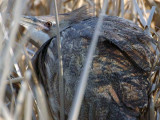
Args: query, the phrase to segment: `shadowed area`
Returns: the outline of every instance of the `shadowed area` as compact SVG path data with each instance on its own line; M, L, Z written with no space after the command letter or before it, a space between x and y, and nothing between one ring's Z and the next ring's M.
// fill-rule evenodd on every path
M149 48L149 43L154 43L154 40L144 33L142 29L130 21L121 18L110 16L105 16L104 19L94 57L89 76L88 83L82 105L79 117L79 120L136 120L140 115L142 109L148 105L148 91L150 87L150 84L148 80L149 73L151 69L151 65L150 61L155 58L154 57L150 47ZM61 41L62 47L64 76L65 88L65 109L66 119L69 112L70 108L75 92L77 88L80 76L86 56L94 31L97 21L97 17L92 17L69 26L61 32ZM56 37L54 37L46 42L39 50L36 54L33 59L33 65L39 80L45 88L46 93L49 100L49 104L52 112L55 119L59 119L60 102L59 98L58 75L58 61Z

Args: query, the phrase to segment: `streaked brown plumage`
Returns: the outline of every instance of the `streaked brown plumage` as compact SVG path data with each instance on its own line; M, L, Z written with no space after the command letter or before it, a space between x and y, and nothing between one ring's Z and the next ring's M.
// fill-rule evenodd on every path
M150 87L150 84L148 80L149 73L151 69L151 60L154 59L154 56L149 45L150 43L154 44L154 40L150 37L140 28L136 25L130 21L117 17L109 16L105 16L103 20L103 24L96 49L88 81L88 83L80 113L79 119L82 120L128 120L133 120L138 119L142 109L148 105L148 91ZM88 48L91 42L97 20L96 16L86 19L82 20L70 25L61 31L61 42L62 46L63 62L65 89L65 111L66 119L69 112L73 97L78 85L80 74L82 70ZM60 108L59 104L58 75L58 61L56 37L55 36L49 40L40 48L36 54L33 59L33 65L39 80L41 82L45 89L54 118L59 120L59 112Z

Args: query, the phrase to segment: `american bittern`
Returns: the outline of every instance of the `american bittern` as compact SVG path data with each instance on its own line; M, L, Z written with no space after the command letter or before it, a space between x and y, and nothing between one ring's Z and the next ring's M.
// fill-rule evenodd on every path
M105 16L103 20L103 25L101 28L100 34L93 61L91 68L88 82L79 117L80 120L105 120L103 119L112 120L135 120L140 116L141 110L148 105L148 93L150 86L148 79L152 64L151 61L155 58L149 44L152 43L154 44L154 40L149 36L140 28L131 21L121 18L113 16ZM65 110L66 120L68 115L75 91L78 85L80 74L82 70L87 51L91 41L97 21L97 17L88 16L87 10L83 7L70 13L60 15L60 29L63 59L64 78L65 86L64 85L65 93ZM34 68L40 82L44 86L51 109L53 112L54 119L59 119L59 113L60 105L59 101L58 76L58 58L55 31L55 23L54 16L33 17L24 17L22 24L28 25L48 36L46 39L51 38L46 42L45 42L34 56L33 61Z

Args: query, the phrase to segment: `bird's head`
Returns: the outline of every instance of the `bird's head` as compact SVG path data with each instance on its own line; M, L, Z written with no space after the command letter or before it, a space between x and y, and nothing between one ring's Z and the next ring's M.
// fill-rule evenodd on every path
M29 34L29 37L35 41L38 42L36 41L41 41L40 44L42 44L55 35L55 31L53 30L56 26L56 25L55 21L54 16L23 16L21 20L20 24L25 27Z
M34 40L35 41L42 41L41 45L42 44L50 38L56 36L56 25L55 16L23 16L20 23L23 26L28 30L30 38ZM82 6L82 7L71 12L63 14L59 14L59 26L60 32L71 25L81 21L85 19L87 19L91 16L91 12L89 12L89 10L86 6Z

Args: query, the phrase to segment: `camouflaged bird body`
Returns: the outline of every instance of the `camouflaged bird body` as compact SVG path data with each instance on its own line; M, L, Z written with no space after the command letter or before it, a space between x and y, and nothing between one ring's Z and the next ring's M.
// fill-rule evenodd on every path
M148 92L150 85L147 79L151 66L150 60L155 58L154 57L151 50L148 45L148 42L155 42L151 38L144 33L143 30L133 23L127 20L121 18L110 16L105 16L104 19L103 24L94 56L88 80L88 84L86 89L84 98L79 117L79 120L132 120L137 119L140 114L141 109L148 105ZM65 100L65 109L66 119L69 112L70 108L75 92L77 89L80 77L86 57L89 46L91 43L91 41L97 21L97 17L93 17L82 21L67 28L61 32L61 43L62 47L64 76ZM36 72L39 79L43 85L49 98L49 102L55 119L59 120L59 114L60 106L58 80L58 61L56 37L46 42L40 49L36 54L33 59L33 64Z

